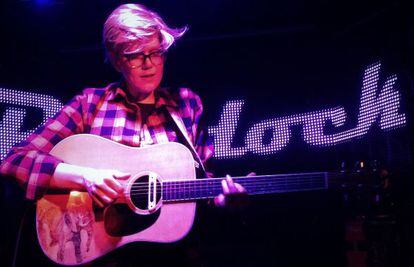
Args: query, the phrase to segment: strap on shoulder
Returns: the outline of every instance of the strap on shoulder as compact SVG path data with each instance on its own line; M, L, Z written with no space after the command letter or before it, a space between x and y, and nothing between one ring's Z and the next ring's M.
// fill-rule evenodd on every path
M209 177L208 176L203 163L202 162L191 141L190 138L187 133L184 123L182 119L177 113L175 110L169 107L164 106L168 115L173 122L176 129L177 134L180 136L183 141L185 146L189 149L192 154L195 161L198 165L197 168L201 171L201 175L205 178Z

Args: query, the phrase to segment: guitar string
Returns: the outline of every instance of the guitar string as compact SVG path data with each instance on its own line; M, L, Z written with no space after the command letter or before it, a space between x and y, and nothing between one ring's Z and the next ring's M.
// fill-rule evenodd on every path
M294 178L298 178L317 177L324 176L327 174L330 176L332 175L328 173L310 173L308 174L298 174L276 175L270 175L248 176L241 176L231 177L234 179L238 179L242 180L249 179L280 179L285 179L290 177ZM226 177L213 177L215 178L194 179L188 179L184 178L180 179L169 179L163 182L171 183L169 182L183 182L204 181L220 181L224 179L226 179ZM145 183L143 182L136 182L139 183Z
M192 196L194 197L186 197L185 195L177 196L170 198L164 195L162 196L166 198L166 200L171 200L171 201L179 199L187 199L202 198L215 197L211 195L204 196L206 195L199 196L193 195ZM278 189L281 189L278 187L269 187L267 188L262 190L256 191L253 193L251 194L270 193L275 193L279 191ZM287 192L306 191L322 190L325 189L321 187L319 188L311 188L299 190L295 189L288 190L282 190L281 194L282 193ZM147 194L138 194L138 196L143 196L142 198L137 198L140 199L145 199L147 198ZM135 194L131 196L137 196L136 194Z
M320 179L313 179L315 180L301 181L269 181L257 182L253 182L239 183L242 185L247 187L251 187L253 185L280 184L280 185L295 184L304 184L321 183L325 183L325 181ZM163 188L165 189L174 190L178 190L183 189L183 190L191 188L202 189L216 186L220 186L221 188L221 183L212 183L210 184L191 184L175 186L173 185L164 185ZM141 192L146 191L148 190L148 186L144 186L137 189L133 189L129 191L131 192Z
M254 189L258 187L269 186L276 186L276 185L281 187L285 186L300 185L313 185L318 183L323 184L326 182L318 180L313 180L315 181L300 181L278 182L246 183L242 183L243 186L249 188ZM222 184L212 184L210 185L183 186L177 187L164 187L164 191L176 191L197 190L207 190L211 188L222 188ZM148 192L148 187L140 189L132 190L128 191L134 193L144 192Z
M304 186L300 189L310 188L308 186L311 188L321 188L325 185L319 181L320 185L319 187L315 182L292 182L280 184L281 183L262 183L258 185L251 185L247 188L251 190L263 189L263 190L279 188L281 190L285 189L289 190L296 189L288 187L300 185ZM164 188L163 193L166 194L186 194L190 193L201 192L205 193L208 191L221 191L222 189L221 185L214 185L208 188L187 187L184 191L183 188ZM131 193L127 193L124 195L148 195L146 190L138 192L134 191Z
M318 187L322 186L326 187L325 183L318 181L312 182L296 182L282 183L284 184L278 183L263 183L252 185L253 184L243 186L246 187L247 191L251 190L255 190L258 188L275 187L284 188L288 188L294 186L299 188L312 187ZM189 192L189 191L194 192L204 192L218 189L222 190L222 185L213 185L208 187L198 187L164 188L163 192L179 194ZM136 191L131 191L126 194L148 194L148 190L134 190Z
M259 186L253 185L255 186L248 188L251 190L255 189L256 191L250 193L251 195L260 194L275 193L278 191L286 192L305 191L323 190L326 189L325 181L321 181L318 178L317 182L322 183L320 187L316 187L315 183L309 188L303 187L299 189L295 188L285 188L292 185L297 184L301 185L314 183L316 181L310 181L310 180L302 182L293 182L285 180L281 187L279 180L278 183L266 183L266 186L262 188ZM172 192L172 190L176 190L178 188L170 188L170 190L164 190L161 194L165 201L194 200L204 198L210 198L214 196L208 195L206 196L201 193L207 193L206 191L200 192L200 188L194 187L189 187L185 188L188 191L178 191ZM212 187L210 186L209 194L214 194L215 190L217 194L222 191L221 185L217 185L216 182ZM128 196L137 196L138 200L147 198L148 194L146 193L135 193L131 194L125 194ZM178 187L179 190L183 189L183 187ZM333 177L329 180L336 180ZM170 195L175 194L172 196Z
M216 178L213 180L190 180L186 181L182 180L175 184L175 182L171 182L167 181L166 185L170 188L165 187L164 194L186 194L198 192L202 190L204 192L206 191L206 187L210 190L216 190L221 189L219 182L221 183L222 178ZM319 178L317 180L311 179L309 175L305 177L310 180L302 181L296 181L304 175L289 175L289 179L285 176L279 178L273 177L273 181L265 181L264 183L267 189L272 186L283 187L288 187L294 185L311 185L311 189L315 187L315 183L321 183L324 187L325 181L320 181L320 179L324 179L324 177L320 177L320 174L316 174L311 176L315 178ZM269 178L273 176L255 176L250 178L243 178L239 179L242 184L252 190L262 187L263 183L256 181L262 178ZM148 195L147 191L148 188L147 183L136 182L133 187L136 189L132 190L131 189L132 195L136 195L141 193L143 195ZM330 173L330 182L336 178ZM251 183L249 184L249 180L255 184L255 187L251 187ZM196 183L194 182L206 181L208 184L202 183ZM145 186L138 186L135 184L145 184ZM342 176L340 173L336 176ZM141 191L140 188L145 188ZM130 193L126 195L131 195ZM295 179L291 179L294 177Z
M168 181L164 183L164 187L176 188L181 189L185 189L195 187L201 188L206 187L210 187L214 185L221 184L221 178L216 178L213 180L194 180L171 182ZM271 183L276 183L274 182L283 183L287 183L298 182L298 177L295 179L286 179L286 177L280 178L275 178L269 181L260 181L254 177L255 178L241 178L238 182L238 180L235 181L247 186L252 184ZM307 177L306 180L302 179L299 182L306 183L321 182L325 183L325 178L318 176L311 177ZM138 182L133 185L131 191L137 191L142 190L146 191L148 188L148 183L141 182L143 183ZM333 184L336 180L330 178L328 183ZM262 178L268 178L267 176ZM143 184L139 185L136 184Z
M244 178L240 180L234 181L247 186L253 184L257 184L280 183L293 183L301 182L306 183L318 181L322 181L325 182L325 178L317 176L312 177L307 177L307 180L301 179L299 182L298 179L291 179L281 178L263 181L261 181L258 179L252 179ZM210 181L206 180L205 181L199 180L192 181L184 181L178 182L174 184L176 182L168 182L163 185L165 187L183 188L183 189L195 187L208 187L216 185L221 185L221 180L214 180ZM144 185L138 185L134 184L131 188L131 191L138 191L144 189L144 190L148 189L148 183L140 183Z
M284 181L295 180L300 179L306 181L304 180L315 178L325 179L325 177L321 177L321 175L313 175L311 176L304 176L300 177L300 176L296 177L288 176L281 177L263 176L258 176L245 178L235 177L232 179L236 182L240 182L242 183L249 182L258 182L258 180L269 179L267 180L274 181ZM169 181L167 180L162 183L167 184L171 185L175 183L183 185L194 184L217 183L221 183L221 181L226 178L212 178L208 179L201 179L185 180ZM140 185L144 185L142 186L147 188L148 182L137 182L131 186L138 189Z

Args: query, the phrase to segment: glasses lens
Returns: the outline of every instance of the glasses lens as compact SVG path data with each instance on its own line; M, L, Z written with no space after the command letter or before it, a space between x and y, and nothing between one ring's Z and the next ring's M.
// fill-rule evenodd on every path
M163 52L161 51L157 51L152 53L151 53L148 55L146 55L142 53L140 53L128 55L127 59L131 67L136 68L141 66L147 58L151 61L152 64L157 65L161 65L163 61Z
M144 59L144 55L142 54L131 54L126 57L130 66L136 68L134 67L138 67L142 65Z
M152 53L149 55L151 62L155 65L160 65L163 61L163 53L159 51Z

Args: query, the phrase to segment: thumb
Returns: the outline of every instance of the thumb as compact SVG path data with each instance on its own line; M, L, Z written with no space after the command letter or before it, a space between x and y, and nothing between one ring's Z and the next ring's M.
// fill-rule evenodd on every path
M124 180L124 179L128 179L131 175L130 173L118 171L119 170L114 170L113 175L114 178Z
M254 176L258 175L254 172L250 172L250 173L246 175L248 176Z

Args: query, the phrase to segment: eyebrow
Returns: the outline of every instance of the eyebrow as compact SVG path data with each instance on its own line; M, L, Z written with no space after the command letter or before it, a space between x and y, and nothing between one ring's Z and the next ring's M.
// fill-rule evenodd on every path
M162 48L158 48L156 49L150 50L149 53L157 52L161 52L164 50Z
M163 49L161 48L157 48L159 49L153 49L148 52L148 54L150 54L156 52L163 52ZM143 54L147 54L142 51L139 52L133 53L131 55Z

